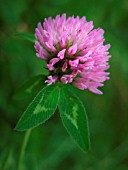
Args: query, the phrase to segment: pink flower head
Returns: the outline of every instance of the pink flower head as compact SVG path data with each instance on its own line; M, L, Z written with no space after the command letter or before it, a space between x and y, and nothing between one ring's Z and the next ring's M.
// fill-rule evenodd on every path
M53 20L50 16L48 19L44 19L43 26L39 22L35 31L35 36L37 40L35 43L36 55L47 62L47 67L50 72L50 74L45 82L50 85L58 80L65 84L69 83L73 85L82 90L87 89L94 93L101 94L103 93L97 88L103 86L103 82L109 79L109 73L105 72L109 67L108 61L110 57L108 50L110 48L110 44L105 45L103 44L105 40L103 35L104 33L103 29L99 28L97 29L93 29L93 21L87 22L85 17L80 18L77 16L76 18L73 16L66 19L66 14L61 15L63 16L57 15Z

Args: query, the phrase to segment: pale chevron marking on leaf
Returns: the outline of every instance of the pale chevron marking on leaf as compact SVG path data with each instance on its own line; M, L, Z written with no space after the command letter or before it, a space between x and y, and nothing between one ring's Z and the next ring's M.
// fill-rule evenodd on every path
M44 94L43 94L39 103L34 110L33 114L37 114L41 112L45 112L51 110L51 108L47 108L43 105L41 104L43 101L45 93L44 91Z
M68 118L66 119L70 120L73 125L78 129L77 120L78 113L77 115L78 107L78 105L74 105L72 108L72 118L71 115L67 115L65 112L64 115Z
M46 108L46 107L39 104L39 106L38 104L33 113L33 114L37 114L41 112L46 112L52 109L53 108Z
M78 105L74 105L72 109L72 115L73 119L76 123L77 125L77 120L78 112L77 114L78 109Z

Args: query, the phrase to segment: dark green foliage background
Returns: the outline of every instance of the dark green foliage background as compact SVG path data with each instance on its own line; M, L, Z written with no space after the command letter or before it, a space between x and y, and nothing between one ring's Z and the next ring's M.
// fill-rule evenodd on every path
M25 170L80 170L128 170L128 85L128 4L127 0L72 0L17 0L1 0L0 3L0 170L16 170L17 162L24 135L24 132L17 132L13 130L19 118L35 94L26 99L19 101L13 99L13 96L18 86L19 86L29 78L35 75L40 74L44 71L42 67L43 63L39 59L35 57L35 51L32 43L21 39L15 36L16 32L34 33L37 22L42 21L46 17L51 16L53 17L57 14L66 12L68 16L73 14L81 16L85 15L88 21L93 19L95 28L102 27L105 31L106 42L111 44L110 52L113 56L110 60L110 64L111 80L105 83L105 87L101 88L104 93L101 97L85 90L79 96L83 101L88 114L91 139L91 150L86 155L76 146L63 127L58 112L45 124L36 128L32 131L23 162L22 169Z

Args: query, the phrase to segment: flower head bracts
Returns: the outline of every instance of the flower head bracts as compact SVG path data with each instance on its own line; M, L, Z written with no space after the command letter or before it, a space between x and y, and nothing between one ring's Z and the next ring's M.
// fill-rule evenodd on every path
M103 35L104 33L103 29L100 28L92 30L93 28L93 21L87 22L85 17L79 18L78 15L75 19L73 16L66 19L66 14L61 15L63 16L57 15L54 20L50 17L44 20L43 26L39 22L36 31L35 36L37 40L35 43L36 55L47 62L47 67L50 72L50 74L45 82L49 85L53 83L58 80L65 84L71 83L78 88L83 90L86 89L98 94L102 94L103 93L97 88L103 86L103 82L109 79L109 73L104 71L109 68L108 61L110 57L108 50L110 47L110 45L103 45L104 40L105 40Z

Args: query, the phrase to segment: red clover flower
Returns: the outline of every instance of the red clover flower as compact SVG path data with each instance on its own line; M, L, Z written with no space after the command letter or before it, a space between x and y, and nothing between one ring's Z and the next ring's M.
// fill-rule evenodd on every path
M93 21L87 22L85 17L79 18L79 15L75 18L74 16L66 18L66 14L61 15L63 16L57 15L54 20L50 17L44 20L43 26L39 22L35 32L35 36L37 40L35 43L36 55L47 62L47 69L49 70L50 74L45 82L49 85L56 82L57 80L65 84L69 83L73 85L82 90L87 89L100 95L103 93L97 88L103 86L103 82L109 79L109 72L105 72L109 67L108 61L110 57L108 50L110 48L110 44L105 45L103 44L105 40L103 34L104 36L104 30L100 28L96 29L93 29Z

